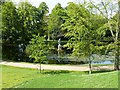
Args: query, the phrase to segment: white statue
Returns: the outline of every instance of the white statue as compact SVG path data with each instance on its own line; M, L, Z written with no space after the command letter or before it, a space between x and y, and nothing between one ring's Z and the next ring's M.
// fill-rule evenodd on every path
M60 40L61 40L59 37L58 44L58 51L61 50Z

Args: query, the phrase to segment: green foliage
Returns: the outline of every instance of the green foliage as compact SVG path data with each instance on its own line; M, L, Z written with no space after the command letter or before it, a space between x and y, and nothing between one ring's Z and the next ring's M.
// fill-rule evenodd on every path
M70 2L69 2L67 7L63 8L59 3L53 8L52 12L49 16L48 13L48 7L45 2L41 3L38 8L37 8L33 6L28 2L20 2L18 6L18 8L11 2L6 2L2 3L2 29L3 49L3 54L6 56L11 57L10 59L14 58L12 57L17 57L18 54L17 47L18 44L22 44L27 45L30 40L31 40L30 45L28 45L26 51L29 56L30 54L32 58L36 58L37 63L39 59L43 60L39 57L41 56L46 57L46 55L40 54L40 56L38 55L39 50L34 52L34 54L30 51L35 51L30 47L38 47L35 41L40 42L36 40L39 38L39 40L43 42L46 38L33 37L33 35L37 35L39 32L40 36L48 35L47 36L48 40L53 47L52 46L51 53L54 48L53 54L56 50L57 53L57 47L56 49L57 44L56 40L59 38L65 39L67 42L62 48L68 49L73 52L72 53L73 56L80 57L82 56L87 58L97 53L103 54L107 54L112 51L117 50L115 51L119 51L118 45L120 40L118 18L119 15L116 12L115 16L112 12L117 10L115 5L113 5L110 1L98 2L98 4L93 3L92 0L89 1L91 2L86 2L86 1L82 4L77 4ZM43 47L47 45L44 41ZM40 52L41 50L46 51L41 48L40 47ZM110 17L109 14L110 10L111 12ZM51 42L53 39L55 43ZM11 45L7 45L8 42ZM16 53L15 55L12 53ZM9 54L10 52L11 56ZM52 39L51 41L49 40Z
M40 10L34 6L33 6L28 2L20 2L17 8L16 7L13 3L14 2L4 2L6 3L2 4L2 34L3 50L3 56L8 59L17 60L17 59L19 52L18 48L17 46L22 43L24 46L27 45L33 36L33 34L37 35L39 32L42 36L44 33L43 28L47 26L43 24L43 18L45 14L46 13L41 11L47 10L46 9L47 5L46 7L42 7L41 10Z
M118 23L116 19L116 15L112 17L114 18L110 20L102 26L97 29L97 32L100 37L99 40L99 42L103 42L103 44L104 46L100 46L100 48L102 47L107 50L104 50L107 52L105 53L111 52L117 48L118 46L117 45L118 41L117 41L119 37L118 36L119 29L118 28ZM108 42L106 42L102 41L104 40Z
M17 57L16 47L15 44L18 43L19 34L18 33L19 31L18 26L20 25L19 23L17 10L14 4L12 3L14 2L4 2L6 3L2 4L2 13L1 11L2 15L2 30L1 28L2 32L2 44L3 42L2 47L3 58L6 57L7 59L11 59L12 60L16 58L14 57ZM13 57L12 55L13 53Z
M29 42L29 41L32 37L33 34L36 34L36 36L38 32L40 32L41 27L40 23L41 25L41 16L40 18L41 14L41 13L38 12L37 8L31 5L31 4L27 2L23 3L25 2L21 2L20 4L19 2L18 13L19 17L20 27L19 26L20 30L20 36L23 43L26 41L26 43Z
M61 37L61 36L63 33L63 31L61 31L61 23L62 25L64 21L63 18L64 14L65 16L65 12L64 9L60 6L62 5L58 3L53 9L50 15L49 14L48 28L48 34L51 34L47 37L50 39L50 38L55 39L59 37Z
M97 37L93 37L94 33L95 35L95 30L92 30L91 23L91 21L90 23L92 17L89 16L91 16L89 11L84 7L85 6L81 4L69 3L69 5L67 7L67 17L64 24L62 25L62 29L65 30L67 30L67 34L66 32L65 37L68 37L69 39L66 45L63 46L68 47L68 49L72 49L72 55L75 56L79 57L82 56L86 56L88 57L93 53L94 49L94 43L93 45L92 40L93 40Z
M38 12L41 13L41 16L38 16L41 18L40 23L41 21L40 25L41 23L40 27L41 27L40 33L41 32L40 34L44 36L44 35L48 35L45 33L47 33L48 27L48 15L47 15L49 11L49 9L45 2L44 2L40 3L40 4L38 8Z
M119 19L118 15L119 16L120 13L117 10L117 8L120 9L119 6L120 8L119 3L119 1L115 1L117 4L118 2L118 6L112 3L113 1L114 0L106 0L108 1L104 1L97 4L99 5L95 5L92 1L91 3L94 9L96 9L105 19L106 17L107 22L102 26L99 28L98 29L98 33L102 38L98 40L101 42L101 40L106 40L107 37L107 43L106 41L104 42L103 42L105 46L105 47L107 50L107 55L108 53L109 52L116 51L114 52L115 62L115 69L118 70L119 70L119 60L120 62L119 55L119 45L120 31L118 17ZM119 13L117 16L117 12L118 12ZM115 14L114 16L114 12L116 12ZM111 46L113 45L116 47ZM112 13L109 13L110 12Z
M44 37L40 37L39 35L36 36L35 34L34 36L29 43L31 44L27 45L26 49L26 53L28 53L30 58L34 58L35 60L35 62L40 62L47 59L46 58L46 57L48 53L49 49L46 43L45 42L45 38Z
M19 37L17 37L18 33L17 35L17 29L18 31L17 26L19 25L18 22L18 17L15 5L11 2L5 2L2 6L2 28L3 32L2 30L2 36L3 42L8 43L15 43L17 38Z
M44 2L40 3L40 4L38 8L39 11L40 9L40 11L43 15L48 13L49 12L48 8L49 9L45 2Z

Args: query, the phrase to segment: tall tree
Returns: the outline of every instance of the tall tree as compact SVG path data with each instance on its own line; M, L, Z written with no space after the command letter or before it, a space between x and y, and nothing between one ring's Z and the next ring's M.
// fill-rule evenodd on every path
M33 36L34 33L36 35L41 32L42 34L42 30L43 26L42 28L43 23L42 23L44 12L43 12L37 8L33 6L28 2L20 2L18 6L18 8L16 8L16 6L12 3L14 2L6 2L1 6L3 6L2 9L2 22L3 20L2 25L3 25L2 29L4 30L2 32L3 44L4 42L3 47L3 51L4 55L9 56L7 57L11 57L9 59L15 58L13 59L17 60L17 56L19 55L19 47L17 47L23 44L23 46L27 45ZM15 54L17 55L12 54L12 52L16 52ZM6 51L8 47L9 49L10 47L12 48L7 50L9 51ZM24 54L24 49L26 48L23 48L23 52Z
M118 64L119 63L118 65L117 63L117 67L115 67L119 69L120 68L119 65L120 67L120 0L118 0L118 32L119 30L118 37L119 38L118 41L119 41L118 46L118 57L119 59L117 61Z
M119 70L119 60L120 62L119 57L119 44L118 46L119 40L119 36L120 32L118 28L118 18L116 21L113 17L114 13L112 12L116 12L117 14L117 5L113 4L114 3L108 0L108 1L101 2L97 5L96 5L90 0L90 1L92 5L97 11L98 12L105 18L106 18L107 22L101 27L100 27L98 31L100 30L101 34L105 40L107 34L107 39L108 41L106 45L107 46L105 46L108 51L108 52L112 50L108 50L112 48L113 51L114 49L115 63L114 68L115 70ZM114 44L114 48L113 46Z
M22 41L20 42L25 43L25 42L28 43L30 39L31 39L33 34L37 34L40 30L41 27L39 25L41 22L41 18L40 17L41 13L38 12L37 8L33 6L28 2L21 2L19 5L18 9L18 13L19 17L20 27L19 27L21 32L19 33L21 34L19 34Z
M45 13L41 11L43 10L40 10L37 8L33 6L28 2L21 2L20 4L19 2L18 12L20 25L19 30L20 28L19 37L19 42L24 45L24 46L28 44L31 39L32 37L33 39L33 35L37 35L38 33L42 34L43 30L42 27L43 29L42 25L43 25L42 21L43 23L43 19L42 19L44 14L42 13ZM23 52L24 54L26 53L24 52ZM25 51L25 48L24 49Z
M2 43L3 41L2 47L3 57L6 56L4 57L9 57L9 59L11 59L15 58L16 54L16 53L12 55L13 52L17 52L16 51L15 43L17 42L18 34L18 28L19 24L18 21L18 17L17 10L15 6L12 2L5 2L2 6Z
M65 15L65 11L64 10L61 6L62 5L58 3L53 9L52 12L49 17L48 26L48 40L50 40L50 38L55 39L59 38L60 37L62 33L61 28L61 23L62 25L64 21L62 17L63 16ZM51 36L50 37L50 35L51 35Z
M40 18L41 16L41 24L40 25L41 29L40 32L41 30L41 35L47 34L48 26L48 15L49 9L45 2L44 2L40 3L40 4L38 8L38 10L41 14Z
M93 27L91 21L92 23L92 21L91 17L92 19L90 12L84 7L85 6L81 4L69 3L69 5L67 7L66 13L67 11L67 16L65 22L62 26L62 27L63 30L67 30L67 34L66 32L65 37L68 37L69 39L66 45L63 46L68 47L68 49L72 49L72 55L76 57L82 57L80 56L87 58L89 62L90 74L92 70L91 62L92 58L91 60L92 55L95 51L95 46L94 42L95 43L94 39L97 37L95 29L94 28L96 27Z

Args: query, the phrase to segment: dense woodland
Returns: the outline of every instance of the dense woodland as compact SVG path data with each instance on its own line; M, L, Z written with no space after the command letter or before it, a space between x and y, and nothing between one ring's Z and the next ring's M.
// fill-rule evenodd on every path
M21 2L17 5L16 5L12 2L7 2L1 3L1 7L2 25L2 57L6 59L18 61L28 61L32 60L35 62L44 62L42 61L47 60L54 59L49 57L54 56L58 59L56 60L61 60L60 57L64 57L64 55L68 55L69 57L84 58L89 62L90 68L91 66L91 62L95 54L97 55L101 55L114 56L115 67L115 71L119 69L120 57L120 23L119 18L120 20L120 1L113 3L114 0L112 1L107 0L103 2L95 3L91 0L88 2L84 0L84 4L79 2L77 3L69 2L67 6L66 7L62 7L60 3L59 3L53 8L51 13L49 15L49 8L46 4L45 2L40 3L39 7L38 8L34 6L28 2ZM58 53L58 39L61 39L61 48L59 51L59 56Z

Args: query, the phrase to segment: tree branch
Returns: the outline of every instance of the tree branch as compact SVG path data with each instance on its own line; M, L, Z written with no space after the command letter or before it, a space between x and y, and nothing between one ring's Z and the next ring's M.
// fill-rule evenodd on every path
M108 20L108 22L110 30L111 33L114 40L115 40L115 36L112 29L111 22L110 24Z
M108 20L108 16L107 18L103 13L99 8L100 7L98 7L94 4L93 3L91 0L89 0L90 2L101 14Z
M105 10L105 11L108 19L108 12L106 7L104 3L105 2L101 2Z

